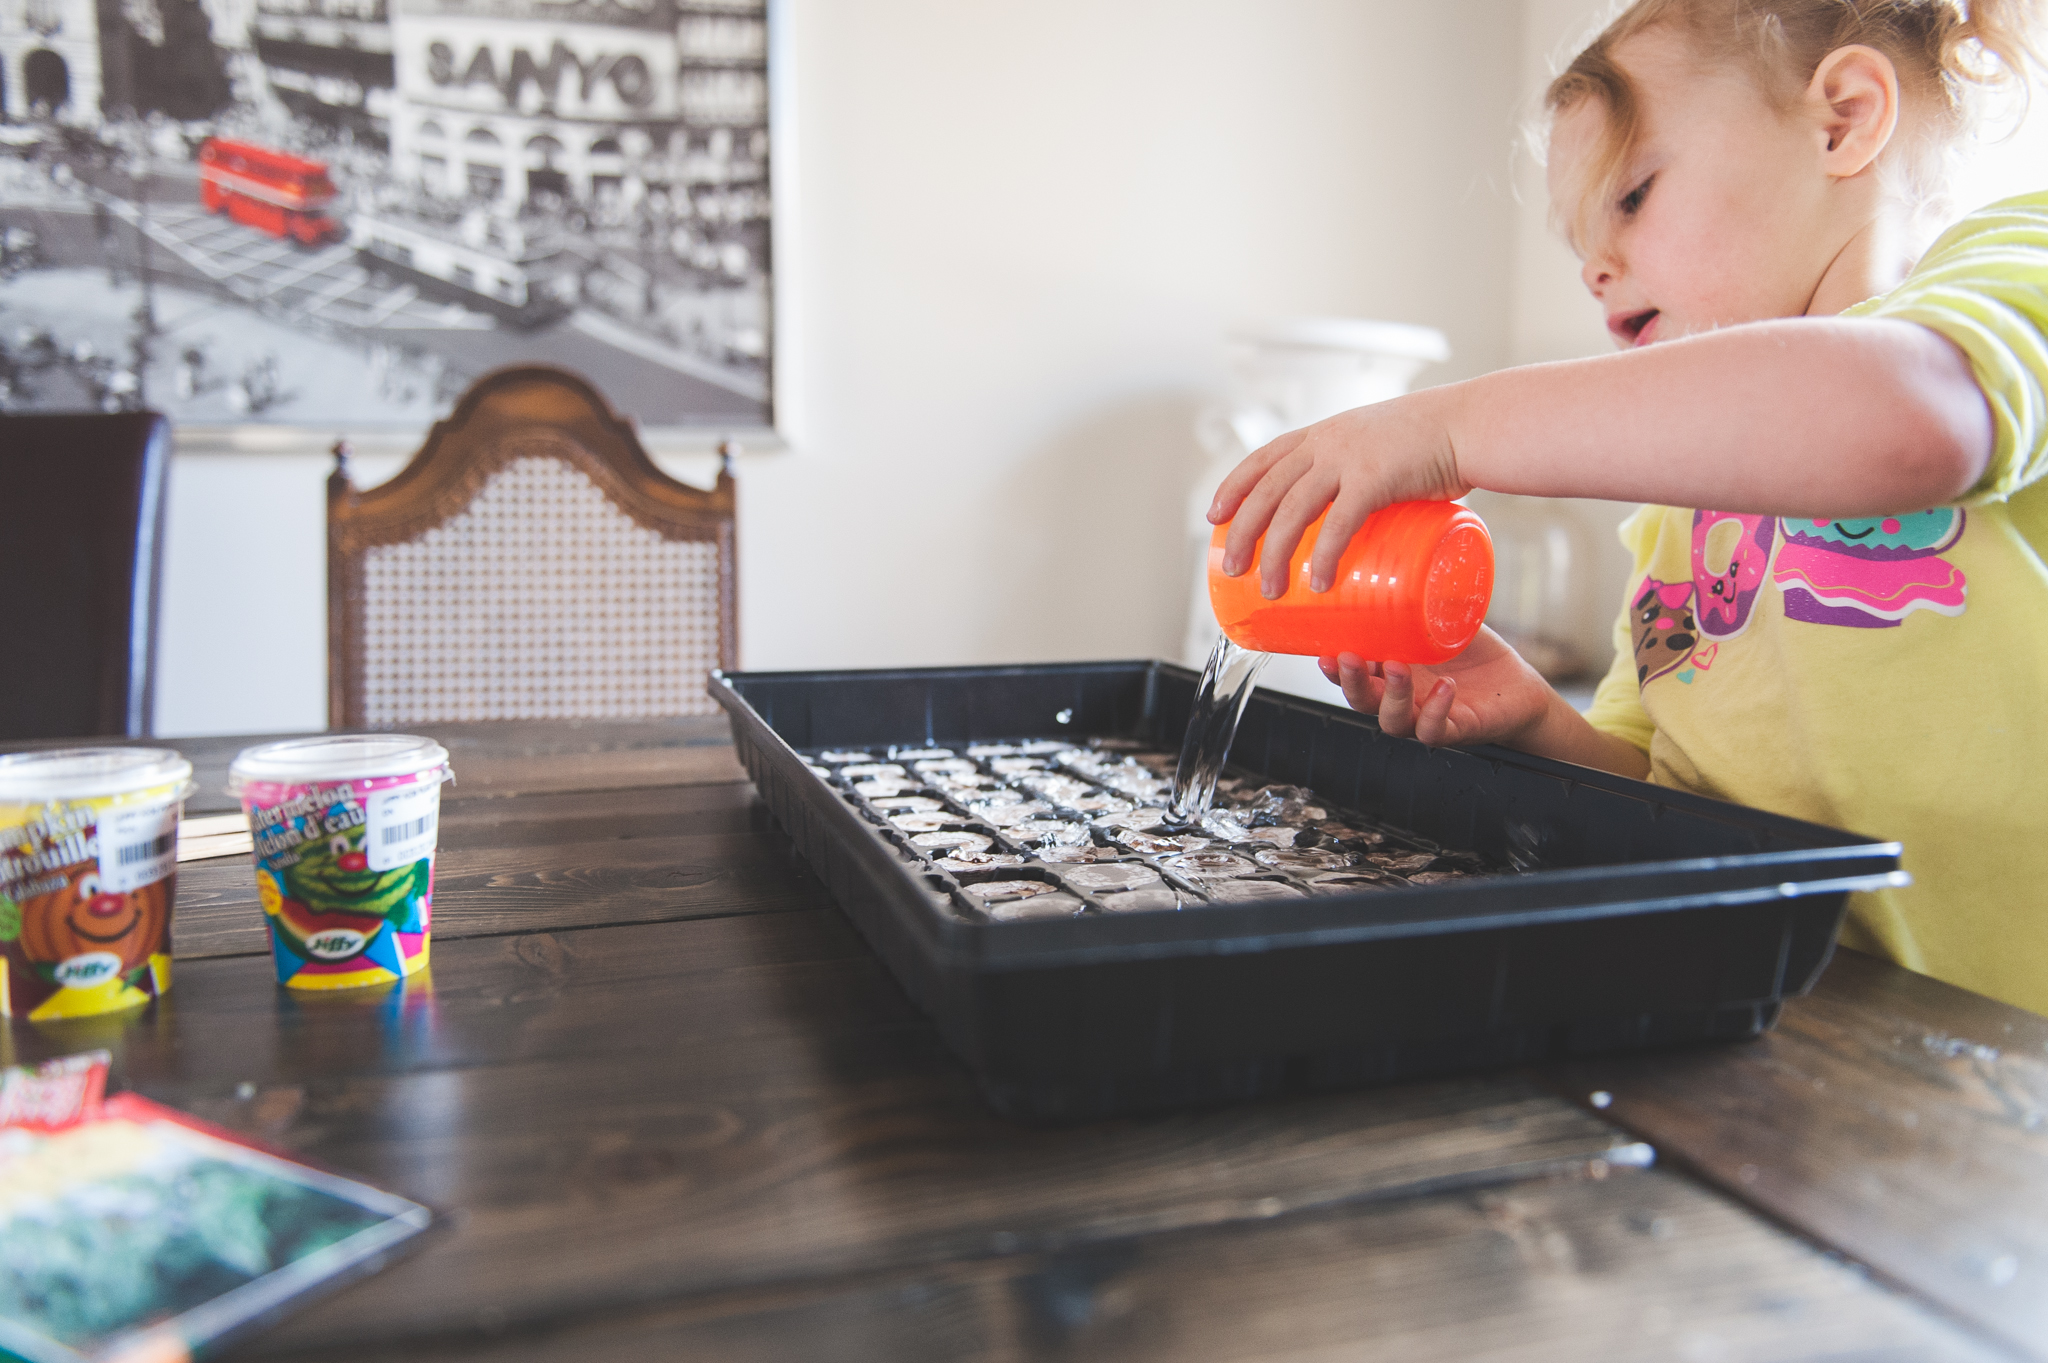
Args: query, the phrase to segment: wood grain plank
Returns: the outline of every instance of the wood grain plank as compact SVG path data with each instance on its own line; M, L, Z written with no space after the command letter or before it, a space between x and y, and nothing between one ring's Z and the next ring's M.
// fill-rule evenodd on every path
M770 826L749 831L601 839L545 845L524 844L448 847L436 857L433 932L436 944L469 936L627 922L650 922L751 912L777 912L831 901L784 836ZM180 869L173 923L173 945L178 961L270 951L249 856L194 863ZM513 831L543 832L536 826L520 826ZM745 824L766 822L748 813Z
M618 789L700 783L727 783L747 779L729 744L708 745L560 753L541 756L521 755L504 756L493 752L450 755L461 799L484 795Z
M431 988L375 998L296 999L275 988L260 957L185 962L172 994L123 1028L12 1029L14 1059L109 1044L119 1079L149 1094L449 1209L451 1229L406 1264L284 1324L280 1340L365 1345L464 1330L496 1312L512 1327L633 1308L690 1294L997 1253L1046 1250L1311 1207L1492 1183L1614 1156L1614 1130L1518 1076L1495 1076L1052 1131L1017 1127L991 1115L939 1041L835 910L437 943Z
M407 731L434 738L448 748L457 777L450 800L477 795L744 780L744 773L730 755L730 723L723 715L627 720L523 720L410 726ZM197 791L186 807L193 814L237 809L237 802L226 793L227 768L243 747L304 734L275 734L119 739L92 738L24 741L11 745L19 750L77 746L149 746L174 748L194 763ZM607 753L620 754L615 765L599 760Z
M1607 1115L1730 1192L1998 1334L2031 1357L2048 1359L2048 1020L1847 950L1839 950L1811 996L1789 1002L1776 1029L1753 1044L1665 1055L1591 1060L1555 1070L1557 1082L1583 1102L1595 1090L1612 1095Z
M286 1333L258 1341L235 1357L381 1361L485 1357L507 1363L705 1359L731 1363L823 1357L855 1363L939 1363L1047 1358L1152 1363L1397 1358L1414 1363L1524 1363L1571 1358L1623 1363L1722 1358L1767 1363L1849 1359L1992 1360L2008 1355L1686 1180L1660 1171L1613 1170L1596 1179L1583 1170L1504 1186L1232 1222L1115 1241L812 1282L775 1290L713 1293L627 1317L599 1317L542 1331L520 1331L492 1317L430 1342L387 1349L338 1348Z
M442 811L439 846L447 848L541 846L587 841L596 843L686 833L767 831L775 826L772 813L747 781L619 790L474 797L445 804Z

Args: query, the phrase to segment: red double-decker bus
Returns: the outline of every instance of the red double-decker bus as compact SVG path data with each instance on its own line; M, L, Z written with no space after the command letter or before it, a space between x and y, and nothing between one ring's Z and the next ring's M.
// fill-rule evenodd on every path
M212 137L201 146L199 158L202 204L208 212L226 212L232 220L309 246L341 236L341 227L324 211L337 195L324 164L253 144Z

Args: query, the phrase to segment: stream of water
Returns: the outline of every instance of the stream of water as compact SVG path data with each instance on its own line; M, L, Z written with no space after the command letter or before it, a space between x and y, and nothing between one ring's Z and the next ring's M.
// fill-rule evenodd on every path
M1220 774L1256 678L1272 654L1247 650L1233 643L1227 636L1219 636L1199 682L1174 777L1172 799L1165 821L1167 828L1179 829L1199 826L1209 813Z

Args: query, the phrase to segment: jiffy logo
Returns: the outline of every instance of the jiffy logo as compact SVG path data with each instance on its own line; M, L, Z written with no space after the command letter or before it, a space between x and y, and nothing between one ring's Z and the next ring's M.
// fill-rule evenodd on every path
M312 955L322 960L340 960L359 954L365 946L367 939L362 933L347 929L330 929L307 938L307 947Z
M85 988L104 983L117 975L121 964L120 956L107 952L89 952L69 957L54 968L54 975L59 985L69 988Z

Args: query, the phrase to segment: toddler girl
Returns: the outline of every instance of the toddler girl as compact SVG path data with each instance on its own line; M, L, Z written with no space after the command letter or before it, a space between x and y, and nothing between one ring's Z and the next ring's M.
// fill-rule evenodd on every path
M1583 718L1490 630L1455 660L1434 669L1335 657L1323 669L1388 731L1435 744L1493 742L1903 842L1913 887L1855 897L1842 940L1975 990L2048 1012L2048 263L2048 192L2011 199L1961 220L1923 251L1919 224L1941 195L1945 162L1987 86L2022 93L2039 12L2019 0L1639 0L1578 57L1548 91L1552 199L1623 354L1514 369L1351 411L1278 439L1250 456L1218 489L1210 519L1230 520L1225 571L1260 569L1264 594L1277 597L1304 527L1332 507L1311 559L1312 587L1326 590L1339 553L1369 512L1396 499L1457 497L1472 489L1647 502L1621 530L1636 559L1615 634L1619 657Z

